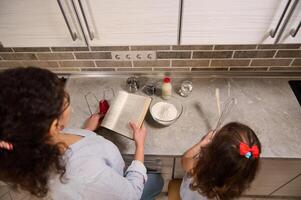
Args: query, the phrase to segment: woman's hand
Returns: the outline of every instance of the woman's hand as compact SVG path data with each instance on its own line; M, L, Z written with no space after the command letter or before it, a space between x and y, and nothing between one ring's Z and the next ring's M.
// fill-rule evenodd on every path
M144 145L145 140L147 133L146 129L144 125L142 125L140 129L135 123L131 122L130 121L130 125L133 131L133 135L136 146L137 147L141 147L139 146L143 147Z
M130 123L130 127L131 127L133 131L133 135L136 147L135 154L135 155L134 159L137 160L141 161L143 164L144 160L144 144L147 133L146 129L144 125L143 124L141 128L139 128L135 123L131 122Z
M98 113L94 113L96 114L93 114L87 119L85 123L84 128L85 129L92 131L94 131L98 128L101 123L100 119L104 116L103 115Z

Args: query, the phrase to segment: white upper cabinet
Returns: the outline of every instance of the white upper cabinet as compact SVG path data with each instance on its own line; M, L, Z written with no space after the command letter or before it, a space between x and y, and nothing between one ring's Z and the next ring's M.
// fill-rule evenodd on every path
M15 47L58 46L84 46L85 44L81 30L74 14L70 1L61 0L63 10L66 16L66 21L65 21L57 0L0 0L0 40L4 46ZM67 23L69 23L70 29L75 41L72 39Z
M133 0L129 1L121 0L23 0L0 0L0 41L4 46L11 47L65 46L74 46L145 45L174 45L178 43L178 35L182 45L189 44L245 44L280 43L301 43L301 29L292 37L291 32L299 27L301 20L301 2L297 0L222 0ZM182 12L180 12L180 2L183 2ZM270 37L272 31L276 32L274 37Z
M129 1L121 0L83 0L79 1L76 1L78 5L77 7L80 11L80 3L82 6L82 16L81 20L87 29L85 31L88 36L90 45L92 46L105 45L146 45L167 44L169 45L178 43L177 42L179 8L179 0L133 0ZM86 16L86 24L84 18ZM89 34L87 30L89 30L91 34Z
M268 43L274 43L276 37L273 38L269 36L271 30L275 29L283 11L284 11L288 1L284 0L283 1L271 0L227 0L223 1L217 0L184 0L183 10L182 33L181 44L245 44ZM290 9L290 5L287 11L287 13ZM283 22L279 25L282 26Z

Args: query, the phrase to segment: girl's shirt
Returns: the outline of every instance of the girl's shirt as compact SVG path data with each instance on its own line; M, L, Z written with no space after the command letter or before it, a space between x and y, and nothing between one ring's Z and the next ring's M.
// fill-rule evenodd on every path
M189 186L191 182L191 178L188 178L187 174L185 174L185 176L183 178L180 189L180 195L182 200L207 200L207 198L203 196L196 191L192 191L189 187Z
M140 199L143 191L144 185L147 179L146 170L145 166L140 161L134 160L124 173L125 163L117 147L113 143L91 131L82 129L64 129L63 132L65 133L83 136L83 138L77 142L69 146L63 157L66 163L66 168L65 179L62 184L58 175L57 175L50 180L50 194L54 200L82 200L86 199L93 200L100 200L104 199L117 200L125 199L129 200Z

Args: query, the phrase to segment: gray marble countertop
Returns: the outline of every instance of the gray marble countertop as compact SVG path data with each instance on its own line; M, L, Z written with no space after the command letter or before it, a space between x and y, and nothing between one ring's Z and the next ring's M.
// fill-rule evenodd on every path
M177 77L172 79L175 97L181 100L184 107L183 115L173 124L167 127L163 127L157 124L148 113L145 122L148 133L145 149L145 154L154 155L181 155L191 146L200 140L202 136L215 127L218 119L218 113L215 93L215 89L219 87L221 103L225 102L230 96L236 98L236 103L227 118L224 124L231 121L238 121L246 124L252 128L258 136L263 146L262 157L283 158L301 158L301 108L288 83L289 78L193 78L189 79L193 82L193 90L189 97L181 97L176 92L181 82L186 79ZM71 97L72 112L69 127L79 128L90 115L84 96L89 92L93 92L98 97L102 97L104 88L113 88L116 92L119 90L125 90L125 83L126 77L87 77L77 78L71 76L67 82L66 88ZM134 142L117 134L101 128L98 133L108 139L114 142L123 154L130 154L134 153ZM97 106L95 99L90 95L88 99L94 110ZM146 81L152 77L141 77L142 83ZM160 80L154 76L153 80ZM143 94L140 90L137 94Z

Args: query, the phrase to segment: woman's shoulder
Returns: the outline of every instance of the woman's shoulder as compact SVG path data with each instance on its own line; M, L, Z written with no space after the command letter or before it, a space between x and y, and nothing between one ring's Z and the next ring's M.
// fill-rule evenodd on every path
M92 136L96 136L98 135L94 132L86 129L70 128L66 128L62 130L64 131L63 132L67 134L70 134L77 135L85 137Z
M82 136L83 138L77 142L69 146L69 151L66 152L65 155L66 156L74 158L92 157L103 158L108 159L108 158L112 159L116 157L121 158L120 152L116 145L114 144L110 141L99 135L94 132L88 130L82 129L75 129L67 128L63 130L66 134L70 134Z

